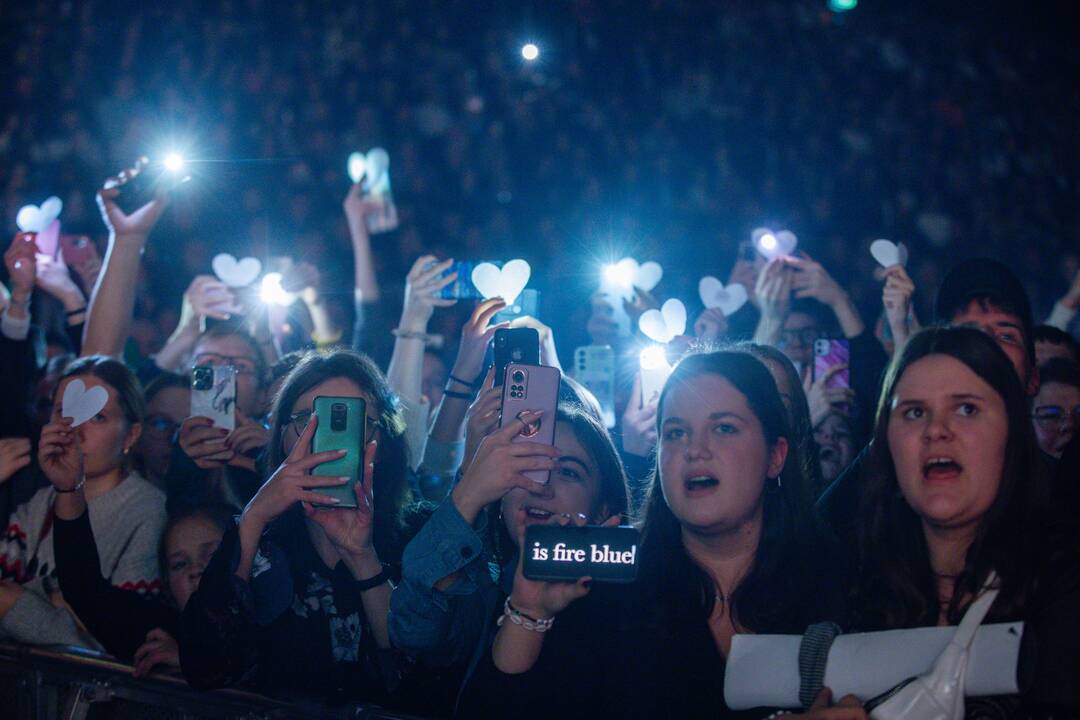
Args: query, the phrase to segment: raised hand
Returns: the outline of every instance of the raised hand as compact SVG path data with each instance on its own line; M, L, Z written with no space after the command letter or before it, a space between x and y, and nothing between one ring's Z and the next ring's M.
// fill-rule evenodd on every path
M164 666L171 669L179 669L180 665L178 643L169 633L159 627L149 631L144 642L136 651L134 657L134 677L146 677L155 666Z
M261 424L251 420L238 413L236 428L225 437L224 446L233 452L233 456L227 461L228 464L246 468L251 471L255 471L255 460L250 455L251 451L264 447L270 442L270 432Z
M915 289L915 285L902 265L894 265L884 270L884 276L886 281L883 289L882 300L885 311L886 319L892 332L896 347L901 347L915 329L909 321L911 316L912 298Z
M373 552L372 544L374 516L373 476L377 445L374 440L366 444L363 467L364 471L362 480L355 483L355 491L358 502L356 508L329 508L316 506L306 501L300 501L306 516L321 527L330 541L340 552L355 556Z
M81 282L83 290L88 293L95 287L102 265L102 259L95 244L89 237L81 236L81 241L85 243L86 253L77 260L65 259L70 269L74 270Z
M510 327L515 328L526 327L536 329L538 333L540 342L540 361L542 365L562 369L558 357L554 339L553 331L550 327L533 317L527 315L516 318L510 322Z
M207 318L222 320L228 319L234 314L241 314L244 310L238 302L231 289L214 276L204 274L194 277L184 294L181 315L181 323L188 322L200 324Z
M623 438L623 448L625 452L640 457L649 457L657 444L656 417L658 399L655 395L643 403L641 379L640 373L635 375L634 383L630 397L621 419L621 427Z
M820 263L808 258L789 257L784 261L794 270L791 283L795 298L811 298L831 307L835 306L845 298L846 294L839 284L834 280Z
M516 487L534 491L538 489L538 484L523 474L528 471L549 471L557 468L561 451L550 445L532 442L513 442L514 438L521 434L527 424L541 418L541 412L531 412L482 439L471 462L450 496L464 519L471 524L475 521L482 509Z
M809 373L804 381L804 387L810 411L811 428L816 427L832 412L840 405L850 404L854 401L855 393L853 389L842 387L826 387L830 380L840 372L849 368L846 363L832 366L816 380L811 380Z
M72 426L72 418L62 418L45 425L42 429L38 451L38 461L43 473L58 491L71 491L81 482L84 473L83 460L83 453L77 431Z
M29 438L16 437L0 438L0 485L5 482L21 469L29 464L31 460L31 443Z
M36 286L58 299L69 313L86 307L86 300L81 290L72 279L69 273L68 268L61 257L54 259L45 255L37 256L36 269Z
M107 179L103 187L97 194L97 202L104 222L115 238L137 238L145 241L156 224L168 203L168 195L161 191L155 198L128 215L117 205L116 200L120 193L120 188L139 174L149 162L146 157L140 157L133 167Z
M215 426L212 419L206 417L194 416L185 419L181 424L179 432L179 444L181 448L200 469L209 470L221 468L234 458L234 451L225 445L224 441L230 434L229 430Z
M492 318L500 311L506 307L505 301L500 298L493 298L479 303L462 329L458 355L451 374L466 381L473 382L479 375L483 367L483 361L488 346L496 330L508 327L509 323L489 324Z
M27 301L34 287L36 278L36 246L33 233L17 233L4 255L4 260L10 283L12 299L17 302L23 302Z
M469 408L466 414L465 452L461 470L462 474L467 470L482 440L497 429L501 410L502 387L494 387L494 369L488 372L479 395Z
M792 289L792 273L787 258L779 257L769 261L763 268L756 279L754 295L757 299L763 317L768 318L776 322L781 322L786 315L790 304Z
M448 307L455 304L456 300L436 297L439 291L456 281L458 273L454 272L443 277L443 273L454 264L453 258L438 263L433 255L425 255L415 261L406 278L405 300L403 306L400 327L405 330L425 332L435 307Z
M318 423L318 416L312 415L305 429L287 457L257 492L244 510L244 515L248 516L260 527L264 527L296 503L305 502L317 505L337 505L340 501L335 497L318 493L317 488L341 486L352 480L348 477L312 476L310 470L323 463L339 459L347 453L345 449L328 451L312 454L310 450L311 441Z

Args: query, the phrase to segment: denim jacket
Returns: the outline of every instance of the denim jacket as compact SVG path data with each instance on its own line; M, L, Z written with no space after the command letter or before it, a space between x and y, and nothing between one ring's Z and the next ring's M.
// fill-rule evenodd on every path
M486 531L487 517L482 513L475 528L466 522L451 499L447 498L432 515L406 548L403 556L401 584L393 592L389 617L389 633L392 644L414 658L436 667L470 666L491 641L498 607L511 590L514 567L500 568L482 539ZM440 579L459 571L460 575L451 586L441 591L433 587Z

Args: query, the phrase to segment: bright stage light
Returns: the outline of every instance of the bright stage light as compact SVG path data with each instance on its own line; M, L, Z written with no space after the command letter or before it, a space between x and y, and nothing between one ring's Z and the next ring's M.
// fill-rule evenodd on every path
M181 154L176 152L170 152L165 155L163 162L164 166L167 171L175 173L179 172L184 168L185 160Z

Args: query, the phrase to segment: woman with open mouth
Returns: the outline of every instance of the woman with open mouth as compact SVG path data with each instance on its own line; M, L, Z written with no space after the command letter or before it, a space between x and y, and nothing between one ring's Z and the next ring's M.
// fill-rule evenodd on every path
M605 427L592 415L572 403L559 404L556 417L529 416L490 433L481 442L458 484L408 545L403 556L402 580L391 599L390 636L394 645L420 661L430 673L439 673L447 680L427 690L457 689L467 669L488 651L498 615L511 588L527 526L573 522L599 524L627 513L628 493L622 463ZM533 423L555 421L554 446L513 440ZM548 482L541 484L523 474L532 471L548 472ZM454 697L444 698L443 705L452 705Z
M730 717L722 693L725 659L735 633L800 633L811 623L840 618L842 579L834 577L838 564L814 518L807 480L796 462L789 463L789 431L786 411L775 382L762 362L744 351L691 354L677 365L661 392L657 414L658 452L642 525L641 562L637 580L629 585L539 582L516 576L509 601L520 614L549 628L545 633L525 624L502 622L491 650L483 654L463 693L458 712L465 717L492 717L511 708L514 717ZM761 719L770 710L757 708L745 716Z
M1022 651L1019 670L1021 696L967 699L967 717L1075 717L1080 707L1080 627L1076 612L1080 604L1080 567L1075 528L1054 528L1046 511L1048 493L1023 387L1007 356L987 334L971 328L927 329L910 339L886 376L858 518L860 569L856 597L852 604L854 630L877 630L957 624L976 598L989 587L999 590L984 623L1024 621L1024 646L1034 649L1034 666Z

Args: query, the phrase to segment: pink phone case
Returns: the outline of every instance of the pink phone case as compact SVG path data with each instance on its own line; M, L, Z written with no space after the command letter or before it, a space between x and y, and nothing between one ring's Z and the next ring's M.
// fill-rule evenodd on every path
M522 424L518 417L524 412L539 410L543 412L537 427L533 427L528 434L522 433L514 438L514 442L531 442L553 445L557 404L561 373L557 368L512 363L507 366L503 389L500 428L510 423ZM524 474L537 483L546 484L549 480L549 471L529 471Z

